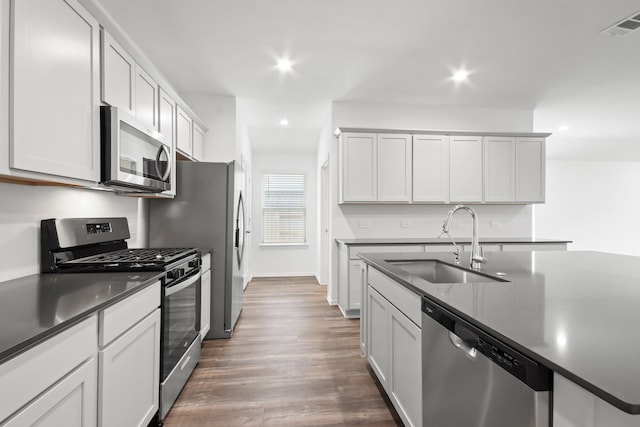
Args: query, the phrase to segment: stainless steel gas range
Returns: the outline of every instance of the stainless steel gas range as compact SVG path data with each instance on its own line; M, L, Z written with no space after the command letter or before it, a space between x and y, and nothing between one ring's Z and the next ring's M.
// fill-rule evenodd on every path
M161 314L162 320L160 366L160 396L159 421L162 422L200 359L200 254L196 248L164 248L142 249L129 248L126 241L130 236L127 219L123 217L109 218L77 218L47 219L41 221L41 273L49 273L158 271L162 273L162 289Z

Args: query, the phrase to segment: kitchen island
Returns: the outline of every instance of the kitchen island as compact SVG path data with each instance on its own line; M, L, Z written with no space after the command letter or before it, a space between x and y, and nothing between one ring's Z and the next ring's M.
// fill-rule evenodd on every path
M412 294L425 297L554 371L553 426L606 425L640 425L640 374L640 367L637 362L640 345L635 337L640 320L640 258L594 252L541 251L514 253L486 253L487 263L482 265L482 272L499 279L503 272L506 282L447 283L433 284L402 269L393 261L437 260L453 264L453 254L447 253L361 254L368 267L368 284L375 273L391 280ZM461 253L461 267L468 266L469 253ZM407 317L420 329L420 320L410 313ZM409 311L416 309L412 301Z

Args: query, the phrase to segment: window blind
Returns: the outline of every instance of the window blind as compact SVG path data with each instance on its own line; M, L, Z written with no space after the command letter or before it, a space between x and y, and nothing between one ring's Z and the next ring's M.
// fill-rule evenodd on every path
M306 175L300 174L264 174L262 181L262 244L277 244L306 243Z

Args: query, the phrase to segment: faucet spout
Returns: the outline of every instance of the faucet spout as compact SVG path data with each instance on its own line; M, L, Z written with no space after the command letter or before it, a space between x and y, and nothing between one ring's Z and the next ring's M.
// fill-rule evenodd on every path
M479 244L478 235L478 217L474 210L469 207L461 205L458 205L449 211L443 225L442 232L448 234L451 226L452 218L455 213L461 210L468 212L472 218L472 245L470 259L470 265L472 269L480 270L481 264L487 261L483 254L482 248Z

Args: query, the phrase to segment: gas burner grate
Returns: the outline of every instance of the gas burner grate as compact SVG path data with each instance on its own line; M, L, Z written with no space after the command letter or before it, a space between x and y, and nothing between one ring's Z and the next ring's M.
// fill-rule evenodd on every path
M125 264L129 263L134 264L148 264L165 265L182 258L194 252L195 251L183 248L158 248L156 249L125 249L76 259L67 261L63 264L82 265L93 265L112 264L116 263L121 264Z

